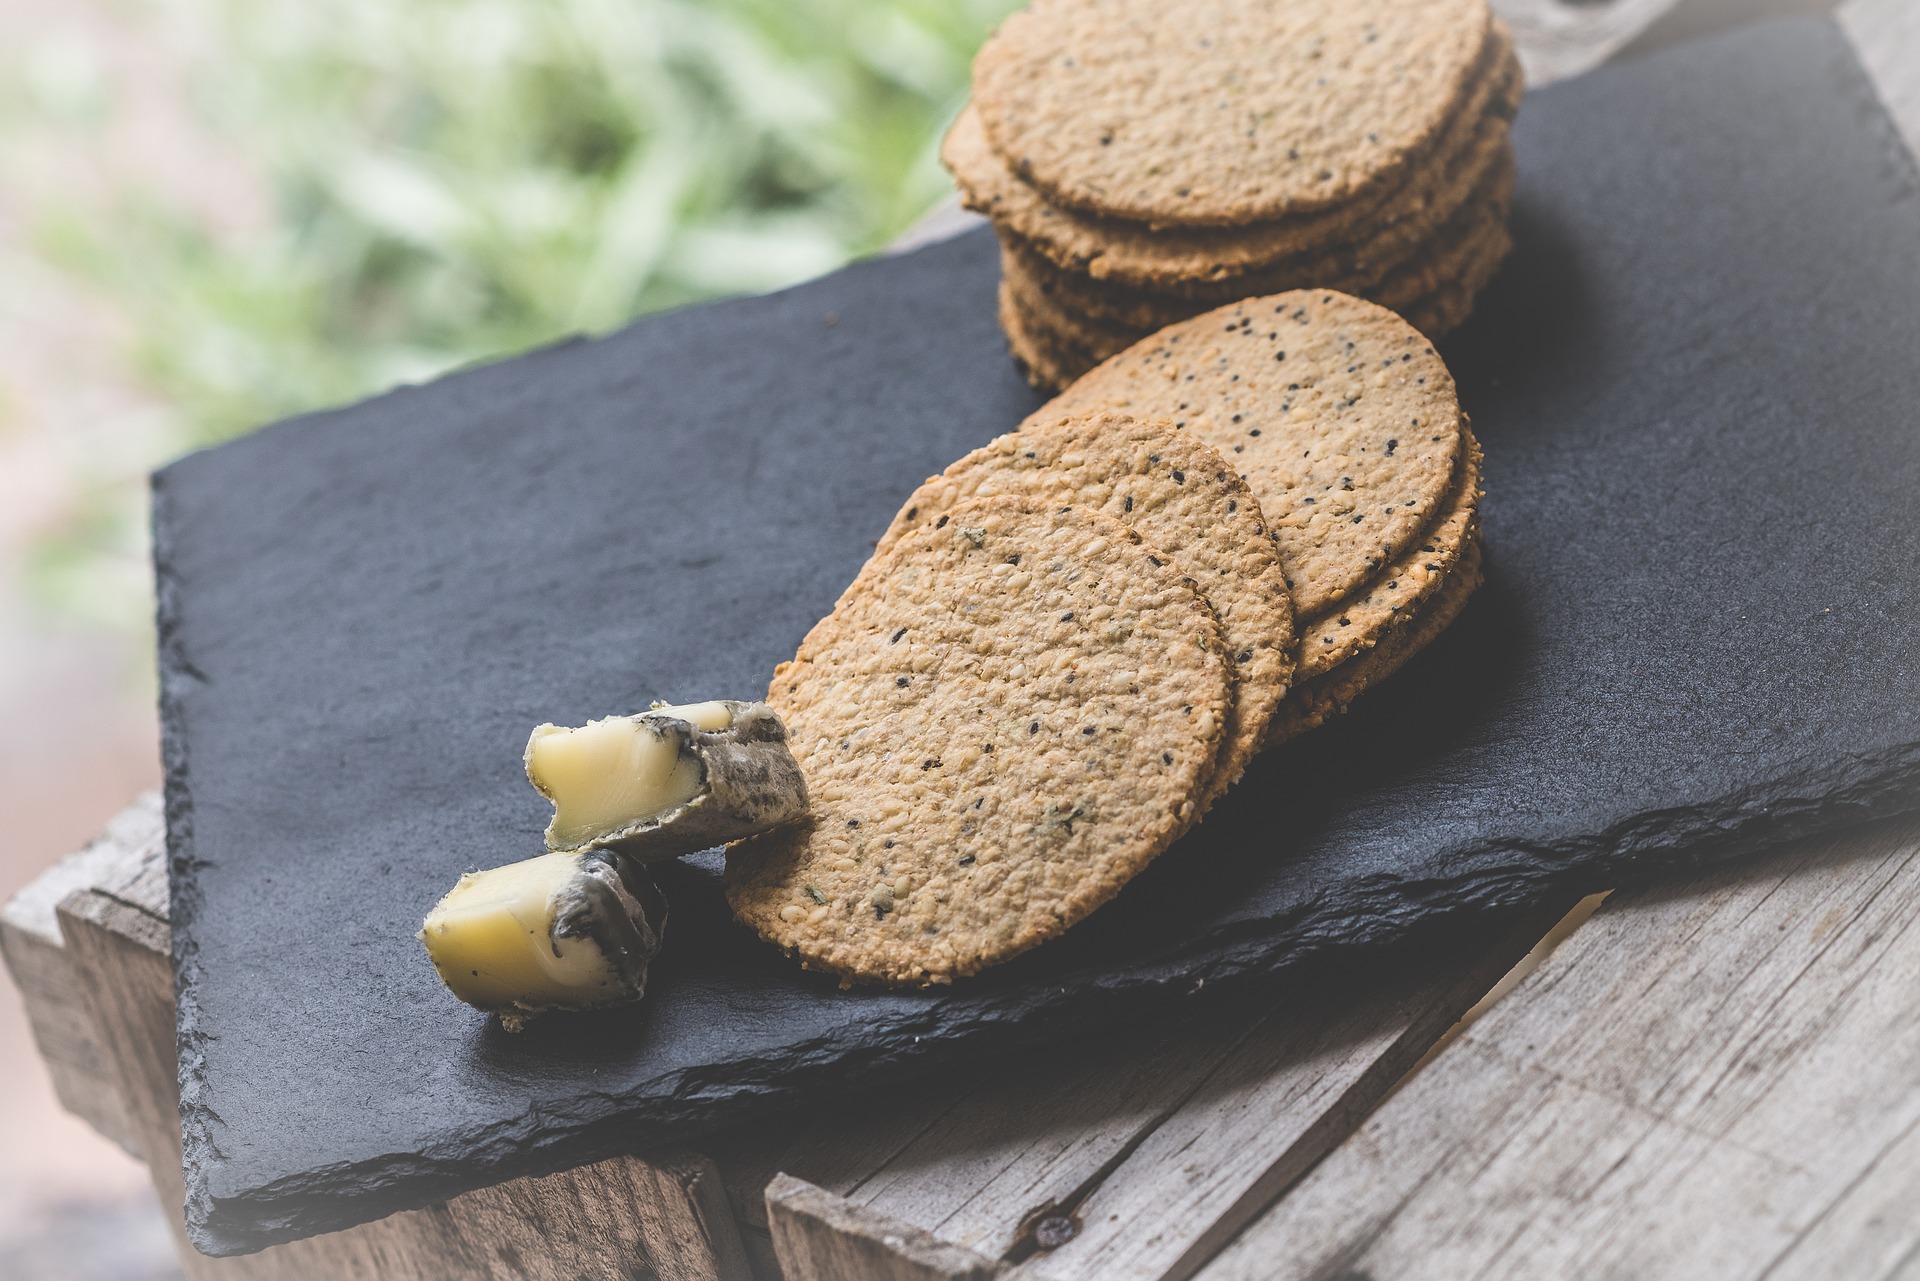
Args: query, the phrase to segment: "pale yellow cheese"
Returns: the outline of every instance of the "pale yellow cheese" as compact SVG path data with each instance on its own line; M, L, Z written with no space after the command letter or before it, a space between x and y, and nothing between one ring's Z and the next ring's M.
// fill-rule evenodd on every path
M555 899L580 873L580 854L550 853L526 861L464 875L427 917L419 936L441 978L457 997L480 1008L564 1006L593 998L619 979L599 945L589 938L553 939Z
M699 796L703 781L699 764L681 754L673 737L648 722L656 717L673 717L710 732L727 729L733 714L723 701L678 706L660 705L639 716L605 718L574 729L544 723L533 731L526 753L527 772L534 785L556 805L549 844L567 850L676 808Z
M668 716L689 722L704 731L716 732L729 728L733 720L733 713L727 702L719 699L704 702L684 705L654 704L649 714Z

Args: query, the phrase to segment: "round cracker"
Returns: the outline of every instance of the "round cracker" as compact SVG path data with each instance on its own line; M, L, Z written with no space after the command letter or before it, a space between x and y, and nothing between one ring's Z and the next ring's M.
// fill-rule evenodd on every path
M1467 321L1472 315L1480 295L1494 278L1514 246L1510 232L1502 226L1499 236L1481 252L1460 279L1439 289L1406 312L1407 321L1430 339L1437 341Z
M1002 494L1060 502L1106 514L1132 529L1188 575L1218 617L1233 682L1219 765L1200 797L1203 811L1240 778L1266 738L1267 726L1291 679L1295 644L1291 599L1279 558L1253 494L1233 469L1212 447L1168 424L1105 413L1038 424L1002 436L956 461L910 496L876 546L880 556L910 532L943 520L959 502Z
M1373 581L1301 631L1296 679L1305 681L1323 674L1376 646L1402 619L1420 609L1451 576L1477 535L1481 484L1482 453L1479 444L1468 429L1456 484L1425 536L1376 575Z
M1281 279L1270 293L1297 288L1324 288L1363 297L1400 313L1415 309L1440 290L1476 277L1488 262L1503 259L1510 245L1506 224L1515 177L1510 154L1488 174L1484 188L1419 253L1383 271L1368 267L1353 275ZM1014 244L1002 243L1002 269L1004 278L1034 325L1045 328L1079 349L1103 360L1162 328L1211 309L1211 305L1109 290L1098 284L1052 267Z
M1356 293L1375 287L1399 287L1402 297L1417 291L1406 288L1420 264L1433 264L1470 240L1473 227L1489 217L1505 222L1516 181L1511 143L1503 140L1480 169L1478 181L1441 225L1424 238L1397 247L1391 256L1378 256L1370 246L1287 260L1286 266L1191 289L1166 290L1122 284L1059 265L1015 235L1001 235L1003 254L1017 261L1023 274L1077 311L1106 322L1140 328L1158 328L1239 298L1301 287L1333 288Z
M1482 547L1477 537L1470 541L1456 569L1421 609L1407 617L1375 647L1327 673L1301 684L1289 697L1271 726L1268 747L1275 746L1323 725L1329 719L1345 713L1360 695L1389 678L1452 624L1484 580Z
M1515 171L1510 143L1503 137L1477 166L1475 183L1422 238L1391 245L1384 253L1376 243L1287 259L1277 266L1222 281L1165 289L1122 283L1093 275L1082 267L1064 267L1017 235L1002 233L1003 255L1016 261L1023 275L1076 310L1100 321L1143 329L1158 328L1238 298L1302 287L1327 287L1357 293L1393 279L1405 279L1415 264L1430 262L1465 241L1477 210L1498 210L1502 219L1511 202Z
M1010 355L1026 380L1036 389L1049 394L1058 393L1098 363L1090 354L1072 349L1065 342L1033 320L1015 297L1004 278L998 288L998 318L1008 342Z
M973 974L1059 934L1109 899L1190 825L1216 762L1228 705L1229 674L1215 617L1185 576L1115 520L1069 506L995 498L958 504L945 522L912 531L866 567L773 679L767 701L784 717L813 802L808 820L734 845L727 853L726 893L738 918L812 967L858 982L929 985Z
M1502 29L1492 72L1479 78L1474 95L1427 162L1414 171L1402 189L1385 195L1376 207L1338 211L1228 229L1158 228L1056 208L1014 175L988 141L972 106L964 109L942 143L941 157L955 178L967 206L990 217L1003 234L1016 236L1064 270L1081 271L1122 286L1189 294L1201 301L1227 302L1231 293L1272 292L1258 285L1259 272L1278 269L1291 260L1351 251L1376 259L1394 258L1425 238L1469 195L1493 152L1505 145L1509 122L1516 113L1524 84L1510 41Z
M1164 329L1093 369L1028 419L1034 423L1106 409L1183 425L1232 461L1254 492L1278 545L1294 597L1296 625L1317 619L1418 539L1450 490L1463 442L1455 382L1426 336L1385 308L1348 295L1314 289L1245 300Z
M986 136L1017 173L1056 206L1161 225L1227 226L1348 204L1386 188L1426 151L1461 106L1488 39L1493 18L1485 0L1185 0L1039 0L1010 18L984 43L973 68L974 98Z

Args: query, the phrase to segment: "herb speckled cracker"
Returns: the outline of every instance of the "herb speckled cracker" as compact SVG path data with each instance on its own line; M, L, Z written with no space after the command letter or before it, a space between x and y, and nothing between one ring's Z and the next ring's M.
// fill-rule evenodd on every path
M1268 746L1274 746L1315 729L1333 717L1344 713L1361 694L1390 677L1452 624L1483 580L1481 545L1477 537L1468 543L1458 565L1446 578L1440 590L1418 609L1404 618L1372 649L1320 676L1303 682L1293 691L1272 724Z
M1453 379L1425 336L1395 313L1346 295L1316 289L1245 300L1160 331L1090 372L1028 419L1037 422L1109 409L1143 418L1167 419L1192 431L1233 462L1254 492L1276 539L1294 596L1296 626L1316 620L1419 539L1452 487L1464 433Z
M1425 152L1457 111L1489 37L1492 16L1483 0L1040 0L997 29L974 61L974 98L988 139L1022 177L1056 205L1156 224L1231 225L1346 203L1384 188Z
M1477 538L1482 454L1477 441L1468 430L1457 481L1433 523L1418 542L1379 572L1373 580L1301 631L1296 679L1304 682L1323 674L1375 646L1391 630L1422 607L1449 580Z
M1429 236L1468 196L1497 158L1509 151L1509 122L1517 111L1524 83L1505 34L1500 39L1498 71L1479 80L1474 94L1431 156L1374 208L1349 208L1232 228L1159 228L1057 208L1015 176L987 140L974 107L965 108L942 143L942 159L956 178L967 206L992 218L1003 234L1016 237L1064 270L1080 271L1117 285L1189 293L1198 300L1230 301L1221 289L1262 293L1257 276L1295 260L1355 252L1382 259L1403 255Z
M1348 274L1294 277L1260 293L1308 287L1351 293L1403 314L1419 309L1440 290L1468 282L1485 282L1512 247L1506 222L1515 178L1510 158L1488 174L1482 190L1413 258L1381 268L1358 263ZM1212 308L1208 304L1153 297L1139 292L1121 293L1055 268L1013 244L1002 243L1002 271L1028 315L1069 342L1104 359L1156 331Z
M1049 393L1059 392L1100 362L1090 353L1074 348L1067 340L1032 319L1003 277L997 292L998 318L1012 357L1026 379L1036 388Z
M1190 825L1217 760L1228 707L1229 672L1216 619L1184 574L1115 520L1071 507L995 497L957 505L944 525L913 530L869 563L772 681L767 701L785 720L813 802L810 820L733 846L727 854L726 891L735 914L771 942L849 983L928 984L970 975L1057 935L1105 902Z
M881 556L909 532L946 520L957 503L995 494L1061 502L1104 513L1128 526L1190 576L1219 619L1233 682L1226 729L1216 774L1203 791L1202 809L1236 782L1259 749L1291 677L1295 644L1289 592L1276 550L1254 496L1232 467L1212 447L1168 424L1105 414L1036 424L1002 436L955 462L910 495L877 546Z

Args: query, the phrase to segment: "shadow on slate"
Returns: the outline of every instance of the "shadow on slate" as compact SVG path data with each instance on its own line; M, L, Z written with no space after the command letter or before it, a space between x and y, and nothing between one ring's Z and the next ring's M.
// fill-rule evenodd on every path
M1328 948L1381 943L1456 914L1517 907L1915 805L1920 764L1920 200L1913 167L1836 27L1811 19L1772 24L1599 72L1530 97L1518 125L1517 251L1472 324L1446 346L1486 449L1488 585L1449 634L1339 724L1264 758L1197 833L1080 929L984 979L932 993L841 993L728 922L712 854L669 870L670 938L644 1007L503 1034L441 989L412 934L459 873L536 853L547 808L520 776L527 729L673 700L754 695L842 588L913 483L1032 409L994 327L995 245L984 232L772 296L694 309L267 430L168 467L154 485L188 1214L201 1248L232 1253L365 1220L524 1173L551 1170L1097 1024L1167 1016L1199 983L1251 985Z

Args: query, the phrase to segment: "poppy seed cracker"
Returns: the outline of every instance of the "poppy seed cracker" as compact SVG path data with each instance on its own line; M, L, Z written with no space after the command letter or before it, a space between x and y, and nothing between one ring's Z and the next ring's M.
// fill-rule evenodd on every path
M991 218L1003 236L1018 239L1065 271L1081 272L1119 287L1163 290L1217 303L1260 291L1259 275L1294 261L1355 251L1383 260L1415 250L1463 202L1498 156L1509 151L1509 122L1517 112L1524 83L1509 40L1502 31L1492 69L1478 78L1472 101L1465 103L1433 154L1409 175L1407 182L1372 206L1346 208L1229 228L1160 228L1058 208L1018 179L988 141L973 107L964 109L942 143L941 157L958 182L966 206Z
M1202 794L1202 810L1238 780L1264 741L1270 720L1291 680L1294 646L1290 596L1278 557L1254 495L1224 459L1203 442L1162 422L1140 422L1122 415L1101 414L1034 425L1002 436L957 461L910 495L877 546L881 556L910 531L941 521L961 502L997 494L1063 502L1104 513L1131 528L1190 576L1219 619L1233 684L1219 766Z
M1360 695L1389 678L1452 624L1484 580L1482 547L1477 537L1468 544L1460 562L1439 591L1370 650L1324 674L1302 683L1292 692L1274 722L1267 745L1272 747L1313 730L1337 715L1343 715Z
M974 97L986 135L1019 175L1055 205L1160 225L1231 226L1351 202L1386 188L1425 152L1457 111L1487 43L1493 18L1484 0L1291 0L1040 0L1008 18L983 46L974 63Z
M1087 373L1028 420L1033 423L1108 409L1142 418L1168 419L1204 440L1235 465L1258 499L1279 547L1294 597L1296 625L1314 622L1416 541L1452 487L1462 443L1461 417L1453 379L1426 337L1394 313L1346 294L1304 290L1245 300L1164 329Z
M1277 284L1272 292L1305 286L1351 293L1403 314L1419 309L1440 290L1490 275L1487 264L1498 265L1510 248L1506 219L1515 178L1510 157L1488 174L1483 188L1418 256L1385 269L1356 262L1344 276L1298 277ZM1158 330L1212 308L1207 305L1141 295L1117 295L1084 278L1057 271L1011 244L1002 244L1003 275L1031 322L1100 359L1107 358Z
M1094 322L1151 331L1250 295L1282 292L1299 287L1327 288L1367 296L1398 311L1432 289L1434 278L1456 270L1464 254L1488 234L1488 220L1504 222L1515 182L1511 149L1503 147L1489 161L1467 199L1455 206L1445 223L1418 242L1392 245L1384 252L1369 244L1287 261L1276 267L1225 282L1166 290L1120 285L1082 271L1062 268L1017 236L1002 236L1003 272L1022 277L1049 298Z
M1306 681L1327 672L1372 648L1405 618L1414 615L1451 577L1477 537L1482 455L1478 442L1468 430L1458 481L1431 526L1417 543L1379 572L1371 582L1301 632L1296 680Z
M998 318L1012 357L1029 383L1037 389L1050 394L1058 393L1100 362L1092 354L1077 348L1054 331L1036 321L1024 307L1004 277L997 290Z
M736 844L727 851L726 894L735 916L809 966L854 982L924 986L970 975L1056 936L1106 901L1190 826L1216 764L1228 708L1229 672L1216 619L1185 574L1115 520L1069 506L994 497L958 504L943 521L908 532L868 564L774 678L766 701L784 718L813 802L807 821Z

